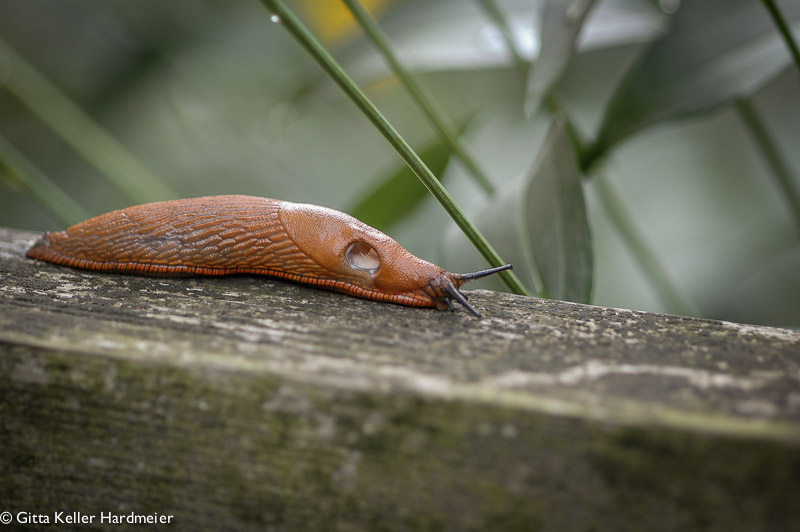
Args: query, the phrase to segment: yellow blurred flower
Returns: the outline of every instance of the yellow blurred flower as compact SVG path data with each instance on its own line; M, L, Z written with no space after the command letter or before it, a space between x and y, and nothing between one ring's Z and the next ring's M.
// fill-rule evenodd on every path
M338 42L349 39L356 34L357 24L349 10L341 0L297 0L297 5L307 23L312 27L318 38L327 43ZM360 0L361 4L376 18L390 5L400 0Z

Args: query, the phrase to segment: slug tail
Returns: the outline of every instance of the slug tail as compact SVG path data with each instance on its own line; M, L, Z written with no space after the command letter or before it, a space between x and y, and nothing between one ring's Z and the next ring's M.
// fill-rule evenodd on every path
M47 260L45 257L49 257L52 253L51 246L50 232L45 232L33 245L26 253L26 257L34 259Z

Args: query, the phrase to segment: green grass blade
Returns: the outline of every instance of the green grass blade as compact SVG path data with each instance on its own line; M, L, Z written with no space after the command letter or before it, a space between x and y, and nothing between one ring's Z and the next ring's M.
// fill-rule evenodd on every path
M385 60L436 131L444 143L462 162L479 185L491 196L495 193L493 185L472 156L467 152L459 139L458 129L425 86L420 82L416 76L401 64L388 41L388 37L376 22L363 7L358 0L342 0L346 5L367 35L383 55Z
M746 99L738 99L736 103L736 107L742 119L752 136L763 157L772 170L771 174L775 181L790 209L799 229L800 229L800 192L797 188L789 166L780 153L753 106Z
M0 135L0 166L4 166L8 171L13 179L20 184L36 199L68 227L88 218L90 214L70 197L55 183L44 174L5 138Z
M12 48L0 38L0 54L8 57L12 64L12 72L4 87L98 170L103 178L107 179L134 201L140 203L175 198L176 194L156 177L132 154Z
M594 180L604 209L641 268L650 281L669 312L685 316L698 315L691 304L684 300L677 289L672 283L655 255L649 247L633 222L629 213L609 184L604 176L597 174Z
M793 58L798 71L800 71L800 50L789 25L786 20L786 19L774 0L763 0L766 7L776 24Z
M505 263L497 252L483 236L419 157L388 121L305 26L281 0L260 0L271 14L272 20L279 21L331 77L380 132L403 159L491 265L499 266ZM506 270L498 275L514 293L529 295L527 290L512 272Z
M477 0L479 4L500 33L508 49L513 56L514 62L524 77L527 77L529 67L529 63L524 56L518 47L512 31L497 3L493 0Z

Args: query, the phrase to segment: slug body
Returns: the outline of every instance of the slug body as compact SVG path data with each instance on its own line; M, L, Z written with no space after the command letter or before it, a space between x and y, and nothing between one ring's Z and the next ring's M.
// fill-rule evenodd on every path
M454 274L415 256L385 234L344 213L324 207L249 196L213 196L138 205L98 216L58 232L46 233L27 253L28 257L66 266L100 271L155 276L173 276L257 274L286 279L377 301L420 307L453 308L452 300L459 302L476 315L480 316L458 289L465 281L507 269L510 265L471 274Z

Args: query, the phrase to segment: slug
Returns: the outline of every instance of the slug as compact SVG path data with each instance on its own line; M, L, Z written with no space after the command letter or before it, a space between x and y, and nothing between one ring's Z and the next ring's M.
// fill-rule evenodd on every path
M166 277L173 276L248 274L267 275L373 300L411 306L454 310L454 300L477 317L481 316L459 289L464 282L512 268L508 265L467 274L451 273L412 254L387 235L344 213L324 207L249 196L233 195L206 197L151 203L110 212L77 224L64 231L46 233L27 252L28 257L70 267L109 272Z

